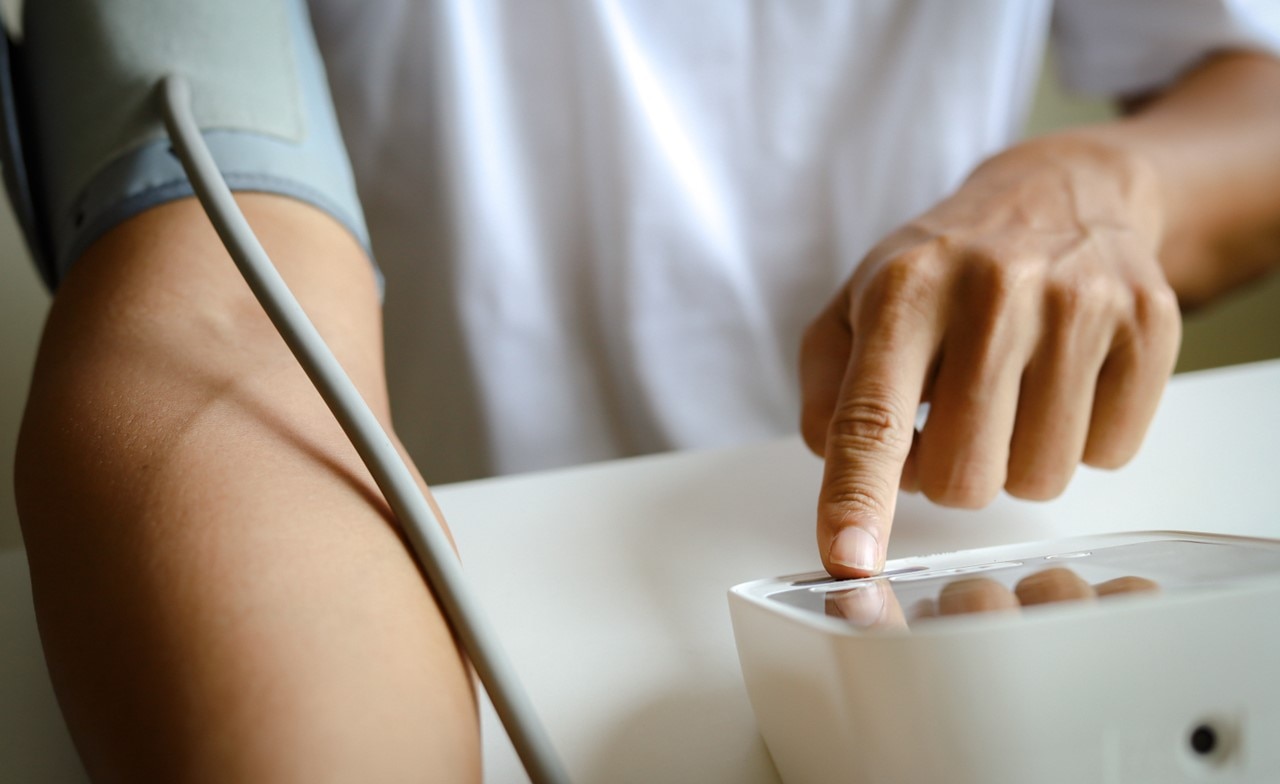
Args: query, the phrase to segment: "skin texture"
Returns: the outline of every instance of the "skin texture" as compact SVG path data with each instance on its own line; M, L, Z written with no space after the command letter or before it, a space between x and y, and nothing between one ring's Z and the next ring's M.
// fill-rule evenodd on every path
M95 244L68 274L49 315L20 438L16 486L40 629L53 683L77 747L95 782L479 781L478 724L469 671L367 473L323 403L259 308L194 200L155 208L122 225ZM354 240L326 215L289 199L246 194L239 201L285 278L384 424L390 424L382 363L380 309L370 264Z
M1280 257L1280 62L1261 55L1234 53L1212 57L1122 121L1031 140L987 160L949 197L878 244L806 332L801 352L802 432L809 447L827 462L817 514L817 543L826 569L840 578L873 575L883 568L898 490L920 491L939 504L978 509L1002 490L1025 499L1050 499L1063 492L1077 464L1116 469L1134 457L1175 363L1180 337L1181 307L1192 307L1263 273ZM931 405L922 431L913 427L922 401Z

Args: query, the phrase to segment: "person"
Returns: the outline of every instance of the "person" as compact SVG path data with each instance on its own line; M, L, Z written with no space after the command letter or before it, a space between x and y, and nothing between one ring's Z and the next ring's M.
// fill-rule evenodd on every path
M240 202L283 274L385 424L396 400L400 436L432 479L532 469L662 449L711 446L788 432L799 417L806 442L826 460L816 530L822 563L838 577L874 573L883 562L899 485L949 505L982 506L998 492L1043 499L1061 492L1078 462L1115 468L1135 453L1177 355L1179 314L1263 273L1280 258L1280 22L1275 4L1127 2L690 4L601 0L583 4L316 0L310 12L386 288L391 363L384 365L378 281L358 231L329 208L269 187L245 188ZM20 438L16 487L46 656L65 717L89 772L101 780L475 780L480 775L475 703L466 668L366 472L234 272L196 203L158 202L101 232L61 266ZM1124 98L1128 113L1119 121L1017 141L1052 15L1064 71L1078 87Z

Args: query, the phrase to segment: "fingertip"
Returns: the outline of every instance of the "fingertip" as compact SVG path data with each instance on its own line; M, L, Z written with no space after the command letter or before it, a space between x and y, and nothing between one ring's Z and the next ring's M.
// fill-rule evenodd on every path
M1091 467L1103 470L1117 470L1123 467L1136 455L1137 447L1119 446L1112 444L1098 446L1096 442L1102 439L1091 439L1081 460L1082 463Z
M830 567L853 576L870 576L879 573L883 567L883 554L881 545L875 536L864 527L851 526L838 531L831 541L827 554L827 561Z
M1030 501L1048 501L1063 495L1074 472L1074 465L1058 470L1047 469L1043 470L1031 470L1015 469L1012 459L1009 472L1005 484L1005 490L1012 497Z

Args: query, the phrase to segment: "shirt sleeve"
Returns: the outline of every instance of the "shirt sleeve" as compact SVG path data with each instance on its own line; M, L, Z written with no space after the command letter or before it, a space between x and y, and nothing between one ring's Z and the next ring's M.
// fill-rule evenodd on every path
M1212 52L1235 49L1280 53L1280 0L1056 0L1052 27L1059 72L1067 88L1084 93L1112 96L1137 95L1164 86Z
M216 161L232 190L266 192L288 196L320 208L348 229L368 252L369 238L330 95L322 61L312 33L305 0L43 0L25 3L20 73L21 125L35 216L47 241L40 264L47 283L53 288L88 245L118 223L149 208L194 193L181 165L171 150L159 108L157 86L166 73L181 73L192 86L194 116Z

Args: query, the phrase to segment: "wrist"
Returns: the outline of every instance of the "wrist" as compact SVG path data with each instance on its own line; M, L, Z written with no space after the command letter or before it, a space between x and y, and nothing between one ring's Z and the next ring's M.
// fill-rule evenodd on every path
M1141 150L1114 134L1111 127L1091 126L1030 139L990 158L976 169L970 179L989 177L1026 179L1044 177L1061 189L1077 222L1083 226L1103 226L1135 232L1155 253L1162 244L1166 227L1170 225L1170 204L1164 193L1157 167Z

